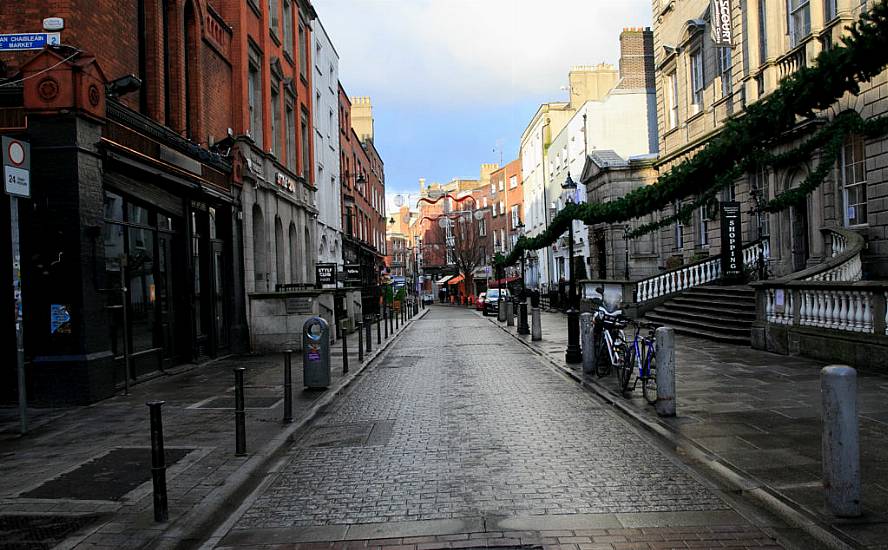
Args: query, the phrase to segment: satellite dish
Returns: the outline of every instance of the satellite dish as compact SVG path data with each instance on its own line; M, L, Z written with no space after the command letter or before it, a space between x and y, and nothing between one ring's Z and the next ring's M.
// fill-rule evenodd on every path
M394 204L399 208L403 206L405 201L403 195L397 194L399 195L395 195L394 200Z
M476 220L481 220L485 217L485 213L481 210L477 210L474 212L474 216Z

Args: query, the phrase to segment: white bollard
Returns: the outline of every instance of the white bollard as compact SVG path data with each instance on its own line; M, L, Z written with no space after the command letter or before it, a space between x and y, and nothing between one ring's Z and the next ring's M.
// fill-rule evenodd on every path
M676 415L675 366L674 339L674 329L667 327L661 327L656 329L655 335L657 348L656 353L656 365L657 399L655 406L658 415L671 417Z
M857 371L849 366L831 365L821 369L822 416L822 448L823 482L827 506L836 517L857 517L861 515L860 495L861 491L861 481L859 453L859 428L857 400Z
M584 374L592 374L595 370L595 355L594 342L593 319L593 314L588 312L580 314L580 325L582 353L582 368Z
M506 310L506 318L507 326L511 327L515 325L514 309L514 305L511 299L505 302Z
M532 318L531 337L532 341L538 341L542 340L541 323L541 311L539 307L534 307L531 310Z

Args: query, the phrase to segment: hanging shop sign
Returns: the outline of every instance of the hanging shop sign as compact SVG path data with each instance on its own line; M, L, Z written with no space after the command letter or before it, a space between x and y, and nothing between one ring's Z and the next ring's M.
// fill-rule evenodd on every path
M740 202L723 202L721 208L721 234L722 244L721 257L723 278L729 281L740 282L744 279L743 261L741 246L741 217Z
M731 0L711 0L711 6L710 15L712 40L716 46L727 47L733 47L733 42L732 37L733 33L732 24L732 4Z
M318 263L316 266L316 288L336 288L336 263Z

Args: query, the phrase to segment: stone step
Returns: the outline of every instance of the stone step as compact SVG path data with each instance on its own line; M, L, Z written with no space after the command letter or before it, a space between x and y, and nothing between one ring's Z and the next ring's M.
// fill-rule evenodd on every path
M703 308L693 311L688 311L680 308L683 306L668 303L662 306L659 306L653 309L651 313L667 318L671 318L706 322L732 330L736 327L748 331L755 318L754 312L748 313L734 312L730 313L721 311L708 310Z
M672 324L666 321L655 321L666 326L672 327L676 333L689 336L701 338L717 342L747 347L751 346L751 341L749 336L743 337L730 335L726 335L720 332L705 330L706 329L695 328ZM648 320L654 321L655 320L648 317Z
M755 305L755 301L722 298L718 299L701 296L696 296L679 295L664 303L672 303L705 307L708 309L717 309L725 311L754 311Z
M749 339L751 323L746 323L733 319L722 317L674 315L655 309L644 316L649 320L676 328L683 327L690 329L698 329L702 331L721 334L728 336Z

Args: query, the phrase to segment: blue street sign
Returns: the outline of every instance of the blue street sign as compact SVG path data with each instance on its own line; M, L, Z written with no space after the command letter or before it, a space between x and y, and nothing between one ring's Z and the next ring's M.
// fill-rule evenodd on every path
M0 34L0 51L33 50L43 49L47 45L56 45L60 44L60 33L30 33L8 34Z

